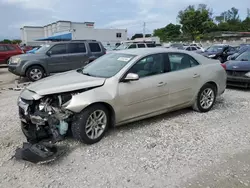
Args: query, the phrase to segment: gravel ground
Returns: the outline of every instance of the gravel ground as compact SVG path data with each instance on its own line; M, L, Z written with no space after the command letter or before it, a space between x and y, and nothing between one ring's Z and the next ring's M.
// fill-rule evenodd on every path
M16 147L21 146L25 139L20 130L16 102L19 91L11 91L5 90L0 92L0 120L1 124L0 139L0 187L41 188L49 187L72 188L86 187L101 188L107 187L114 188L125 187L142 188L203 187L250 187L250 161L249 157L250 149L250 126L249 122L250 96L248 91L228 89L222 97L218 98L215 106L212 111L203 114L187 109L145 120L110 130L103 140L96 144L88 146L69 139L59 144L67 146L67 155L50 164L38 165L12 159Z

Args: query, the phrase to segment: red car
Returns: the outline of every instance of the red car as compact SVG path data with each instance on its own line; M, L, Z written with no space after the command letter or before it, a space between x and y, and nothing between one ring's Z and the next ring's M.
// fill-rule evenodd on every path
M28 50L29 51L33 49L34 48L30 46L25 46L21 47L21 48L25 54Z
M24 53L22 49L17 45L13 44L0 44L0 64L7 64L8 59L12 56L22 54Z

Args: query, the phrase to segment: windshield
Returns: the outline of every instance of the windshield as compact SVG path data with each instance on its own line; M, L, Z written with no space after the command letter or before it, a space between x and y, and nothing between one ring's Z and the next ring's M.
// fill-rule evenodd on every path
M78 71L81 70L82 74L97 77L109 78L115 75L125 66L136 56L134 55L117 53L112 53L104 55L92 62L90 64L83 68L78 70Z
M235 60L240 61L250 61L250 51L247 51L238 56Z
M123 50L128 48L129 44L130 43L124 43L115 48L115 50Z
M209 47L206 49L206 52L218 52L223 50L224 46L220 45L213 45Z
M51 46L52 45L47 45L49 44L45 45L44 45L38 49L35 53L46 53L47 51Z

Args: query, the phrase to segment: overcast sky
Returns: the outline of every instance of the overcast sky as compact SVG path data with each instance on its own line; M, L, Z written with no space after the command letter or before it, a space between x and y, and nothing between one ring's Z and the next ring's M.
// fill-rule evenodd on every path
M176 24L176 17L179 10L183 9L189 5L203 3L207 4L208 6L212 8L214 13L217 14L234 6L240 10L241 17L245 18L248 6L250 9L250 0L171 0L0 0L0 38L20 38L20 32L19 28L25 25L36 26L45 25L52 22L60 20L66 20L79 22L90 21L95 22L95 27L102 28L127 28L130 35L134 33L142 33L142 27L144 20L146 23L146 29L147 33L151 33L156 28L162 27L171 22Z

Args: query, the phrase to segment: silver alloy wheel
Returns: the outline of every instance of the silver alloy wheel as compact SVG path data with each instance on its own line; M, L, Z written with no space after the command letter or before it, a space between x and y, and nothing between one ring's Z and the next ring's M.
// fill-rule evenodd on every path
M29 74L30 74L30 76L33 80L37 80L41 79L43 75L41 74L43 74L42 71L36 68L35 68L31 70Z
M85 128L86 135L91 139L96 139L104 132L107 125L107 118L106 113L102 110L96 110L88 117Z
M211 107L213 103L215 98L214 91L210 88L206 88L202 93L200 99L200 104L203 109L207 109Z

